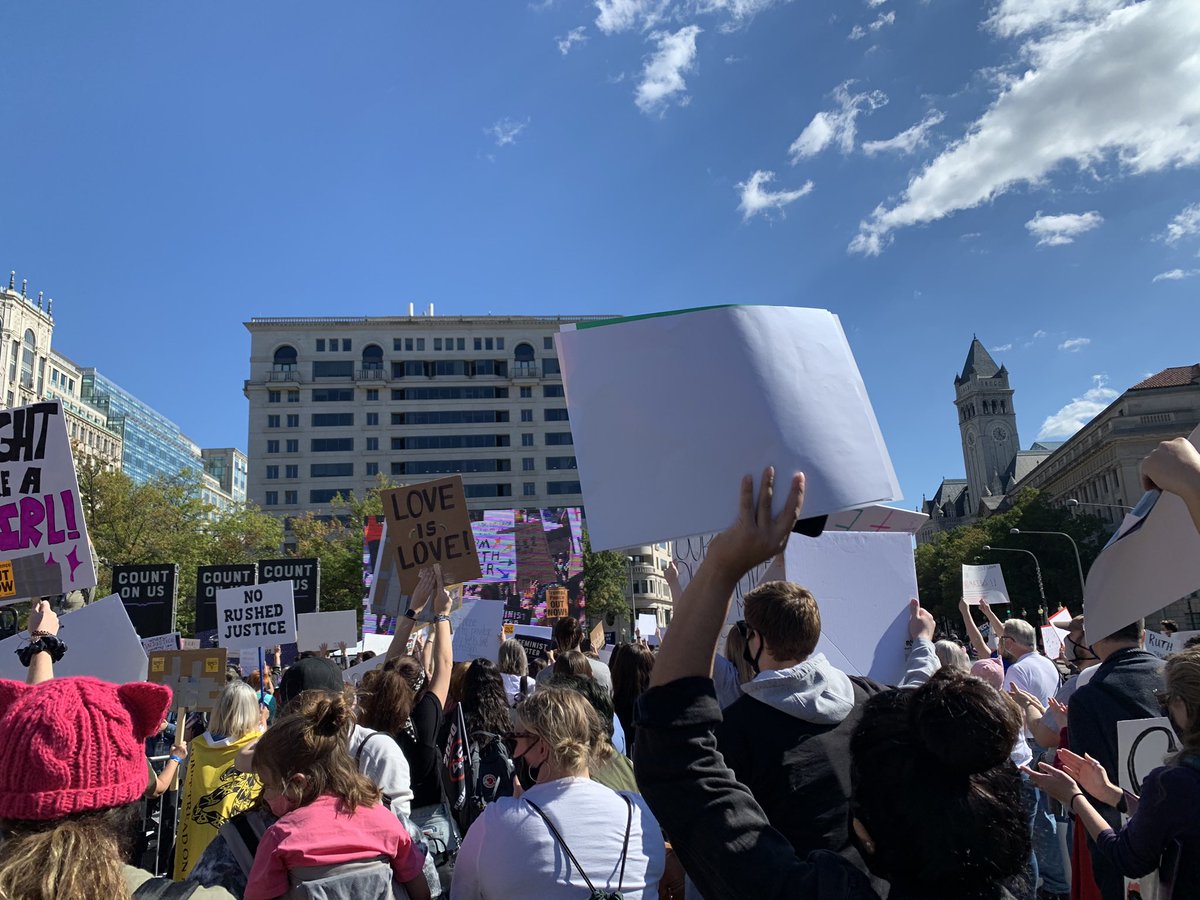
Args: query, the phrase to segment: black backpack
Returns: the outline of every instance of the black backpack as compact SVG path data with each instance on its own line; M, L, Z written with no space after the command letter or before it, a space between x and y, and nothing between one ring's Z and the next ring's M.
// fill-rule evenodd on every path
M464 834L469 826L482 812L487 805L500 797L513 795L513 783L516 767L502 736L490 732L476 731L470 733L469 755L466 782L466 802L459 824Z

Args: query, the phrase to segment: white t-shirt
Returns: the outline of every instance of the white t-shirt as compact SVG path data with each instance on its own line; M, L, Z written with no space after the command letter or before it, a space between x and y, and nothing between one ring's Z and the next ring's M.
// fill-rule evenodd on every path
M536 897L540 900L579 900L587 895L586 882L558 844L544 820L522 799L504 797L488 805L469 830L458 854L451 889L451 900L507 900L518 897ZM617 891L628 811L623 795L589 779L565 778L534 786L523 795L538 805L553 823L596 888ZM627 795L634 803L623 882L620 891L625 900L656 900L665 862L665 848L661 829L640 795Z
M504 684L505 691L510 707L515 706L518 697L521 696L521 682L524 677L526 686L525 694L532 694L537 684L535 677L514 675L507 673L501 673L501 677Z
M1043 705L1047 705L1049 698L1055 696L1061 684L1061 678L1057 669L1048 658L1038 652L1029 652L1008 667L1002 686L1005 693L1014 685L1038 698ZM1017 766L1028 765L1032 760L1032 751L1028 746L1028 740L1032 739L1032 734L1024 725L1011 759Z

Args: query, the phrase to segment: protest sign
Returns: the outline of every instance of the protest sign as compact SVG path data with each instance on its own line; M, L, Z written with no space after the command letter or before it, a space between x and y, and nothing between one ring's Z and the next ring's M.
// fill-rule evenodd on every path
M1058 659L1064 650L1066 637L1070 633L1053 625L1040 626L1044 652L1045 656L1052 660Z
M461 475L380 492L388 527L386 554L390 551L395 561L398 579L403 593L410 595L416 586L420 569L440 564L444 584L467 582L480 577L481 572Z
M63 409L56 400L0 411L0 605L92 587L97 584Z
M1004 606L1010 602L1000 565L996 564L975 566L962 564L962 597L969 605L978 605L982 599L990 606Z
M1200 636L1200 631L1191 630L1187 631L1179 631L1172 635L1173 647L1174 652L1179 652L1185 649L1188 641Z
M218 617L218 645L230 650L259 648L294 642L296 635L296 621L293 596L293 584L290 579L285 581L220 590L216 594Z
M1120 721L1116 722L1118 750L1117 761L1118 787L1140 797L1145 778L1153 770L1165 765L1168 755L1176 753L1179 749L1178 739L1167 717ZM1143 898L1143 900L1155 900L1164 895L1160 890L1158 870L1138 879L1125 879L1126 889L1122 896ZM1122 824L1128 823L1130 816L1122 814Z
M186 638L180 637L178 649L185 650L195 650L200 649L200 640L196 638Z
M603 622L597 622L589 634L589 639L593 649L598 650L605 645L606 641Z
M513 638L516 623L505 621L502 625L502 635L505 640ZM522 624L528 624L527 622Z
M293 586L293 595L296 613L313 613L319 611L320 583L320 559L314 558L262 560L258 562L259 583L263 584L290 581Z
M830 663L848 673L867 676L884 684L898 685L906 669L906 646L910 617L909 600L918 596L911 535L897 533L827 532L816 538L792 536L783 555L773 563L763 580L790 580L807 588L817 601L821 619L821 637L815 652L824 653ZM731 607L726 630L744 616L744 604L736 600Z
M357 664L343 671L343 682L357 686L360 683L363 676L370 671L380 668L387 662L386 656L382 652L380 654L366 661Z
M866 507L830 514L824 525L824 531L900 532L914 534L928 521L929 516L923 513L881 505L871 505Z
M545 593L546 601L546 617L553 619L562 618L568 616L568 590L564 587L556 586L547 589Z
M502 628L503 604L498 601L469 598L464 600L462 606L451 614L451 626L453 634L453 662L468 662L480 657L495 661L497 656Z
M216 608L216 592L221 589L238 587L257 583L257 563L243 564L203 565L197 567L196 586L196 622L195 626L197 637L203 632L215 631L217 627Z
M401 588L396 566L396 555L390 548L388 541L388 529L386 518L380 526L380 537L375 550L366 603L366 607L374 616L395 619L403 613L407 604Z
M319 613L298 613L296 618L297 636L297 646L300 651L318 650L323 643L333 650L341 642L351 647L358 643L359 635L357 615L353 609Z
M706 556L709 544L716 537L716 533L676 539L670 542L672 557L675 564L681 591L685 590ZM742 578L735 586L733 595L735 600L739 601L762 580L772 561L768 561L755 567Z
M58 636L68 647L67 653L54 665L55 677L90 676L118 684L146 679L147 657L119 596L114 594L61 616ZM30 641L27 631L0 641L0 677L24 681L28 672L16 655L16 650Z
M171 563L166 564L112 565L112 588L121 598L133 624L139 635L149 637L174 631L176 614L176 593L178 578L178 565Z
M141 643L144 650L148 655L153 652L160 651L172 651L182 649L180 641L180 637L178 633L170 633L141 639Z
M1145 634L1144 649L1162 660L1177 651L1173 635L1169 635L1147 630Z
M838 318L827 310L740 305L585 323L559 331L556 341L593 550L606 550L719 531L729 525L737 510L741 476L774 465L784 485L794 471L808 474L805 515L822 515L901 498L898 483L861 377ZM667 403L633 403L650 385ZM788 490L775 490L775 513L780 511ZM653 485L658 503L645 503L645 485Z
M1066 629L1069 625L1073 617L1069 609L1065 607L1062 607L1052 615L1047 618L1047 623L1058 626L1061 629Z
M638 613L636 617L636 628L639 637L648 641L652 638L656 638L658 624L656 614L652 613Z
M1125 518L1114 536L1100 553L1087 575L1084 598L1085 628L1088 642L1094 644L1124 627L1165 607L1200 587L1200 538L1183 499L1173 494L1149 491ZM1194 446L1200 447L1200 427L1187 437Z
M210 648L203 650L156 651L149 654L147 681L169 687L172 691L171 710L208 711L213 708L226 683L226 650L222 648Z
M514 625L513 638L525 649L527 657L531 662L554 648L551 628L545 626L523 625Z

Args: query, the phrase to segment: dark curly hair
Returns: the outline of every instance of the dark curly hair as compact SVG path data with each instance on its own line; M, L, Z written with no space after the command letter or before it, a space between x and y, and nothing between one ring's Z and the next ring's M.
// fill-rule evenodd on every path
M512 730L510 709L499 669L490 659L477 658L469 666L464 681L461 701L468 732L482 731L501 735Z

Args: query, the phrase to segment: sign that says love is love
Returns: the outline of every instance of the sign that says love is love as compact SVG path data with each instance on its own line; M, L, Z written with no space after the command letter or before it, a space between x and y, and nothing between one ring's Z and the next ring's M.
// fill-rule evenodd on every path
M216 593L218 621L217 637L219 646L228 649L250 649L296 642L296 620L292 581L286 581L221 590Z
M416 587L420 570L439 563L445 585L478 579L482 574L468 511L461 477L455 476L382 492L383 505L387 520L386 551L393 555L402 592L410 595Z

